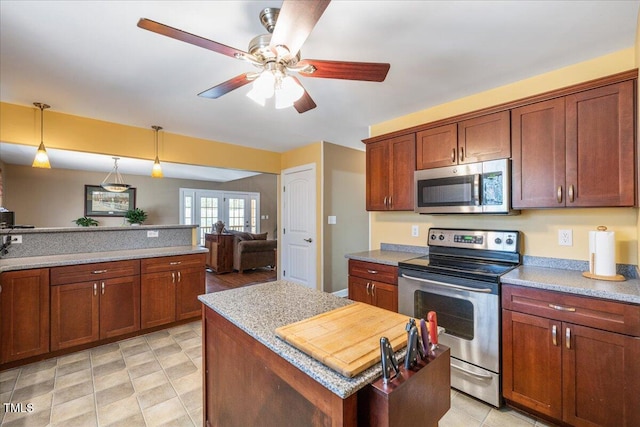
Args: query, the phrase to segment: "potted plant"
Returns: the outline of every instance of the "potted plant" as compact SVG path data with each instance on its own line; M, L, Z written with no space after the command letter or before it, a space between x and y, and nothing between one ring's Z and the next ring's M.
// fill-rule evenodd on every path
M143 210L139 208L135 208L127 211L125 215L126 220L132 225L141 225L147 218L147 213Z
M86 217L80 217L73 221L79 226L85 227L94 226L98 226L98 221L92 218Z

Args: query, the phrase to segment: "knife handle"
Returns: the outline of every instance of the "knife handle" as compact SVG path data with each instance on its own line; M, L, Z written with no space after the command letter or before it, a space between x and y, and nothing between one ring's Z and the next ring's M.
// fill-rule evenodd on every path
M429 324L429 336L430 342L433 347L437 347L438 343L437 319L436 312L430 311L427 315L427 320Z
M420 319L420 328L422 343L423 353L424 355L428 355L429 345L429 335L427 325L425 319Z

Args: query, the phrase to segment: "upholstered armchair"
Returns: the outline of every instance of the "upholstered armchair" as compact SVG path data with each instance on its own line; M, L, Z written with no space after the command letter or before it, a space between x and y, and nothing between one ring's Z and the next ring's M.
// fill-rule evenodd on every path
M245 270L250 269L269 266L276 267L276 256L277 240L267 240L267 233L255 234L245 232L233 231L228 232L234 235L233 250L233 268L241 273Z

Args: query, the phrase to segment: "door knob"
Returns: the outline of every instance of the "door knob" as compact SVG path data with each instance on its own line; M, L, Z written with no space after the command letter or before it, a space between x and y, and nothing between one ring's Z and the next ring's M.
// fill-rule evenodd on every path
M303 239L304 241L310 243L312 242L312 238L307 238L309 239Z

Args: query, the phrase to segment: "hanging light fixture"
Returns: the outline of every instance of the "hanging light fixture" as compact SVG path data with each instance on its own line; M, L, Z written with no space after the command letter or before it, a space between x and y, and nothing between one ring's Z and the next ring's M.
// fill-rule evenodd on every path
M113 157L114 161L114 167L111 172L107 175L101 184L102 188L110 192L120 193L125 191L131 187L130 185L124 183L123 179L118 170L118 165L117 163L119 159L118 157ZM114 176L113 182L109 182L112 175Z
M45 103L34 102L33 104L40 109L41 113L41 141L36 153L32 166L36 168L51 168L48 155L45 148L43 141L43 126L44 128L43 119L43 110L51 107Z
M290 76L286 72L283 66L274 62L265 64L265 69L255 79L253 83L252 88L247 94L248 97L263 107L267 99L272 98L275 94L275 108L280 109L292 106L304 93L304 89Z
M158 154L158 131L163 129L162 127L156 125L152 126L155 132L155 160L152 169L151 176L154 178L162 178L163 176Z

